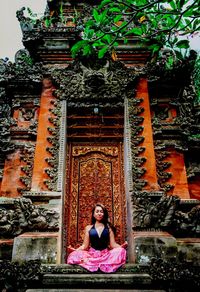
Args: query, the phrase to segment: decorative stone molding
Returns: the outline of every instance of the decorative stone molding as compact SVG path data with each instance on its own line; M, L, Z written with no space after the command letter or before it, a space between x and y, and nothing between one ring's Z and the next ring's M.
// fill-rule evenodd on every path
M167 151L155 151L156 161L157 174L158 180L158 184L160 185L161 189L162 190L166 191L166 192L170 190L175 186L172 185L167 183L168 180L172 177L172 173L168 172L165 170L171 166L171 162L166 161L162 161L171 153Z
M4 169L0 169L0 180L2 180L3 176Z
M42 64L36 63L34 65L33 60L32 60L28 51L24 49L22 49L17 52L15 56L15 63L7 62L1 59L0 62L0 71L1 73L0 82L7 82L11 80L14 81L19 80L17 81L27 80L36 83L40 83L43 77Z
M151 104L154 114L152 119L152 123L155 143L161 143L156 141L163 139L163 144L169 145L183 151L187 150L193 146L198 147L197 143L199 140L199 112L196 108L195 103L196 98L196 94L195 90L191 76L188 76L187 84L179 85L179 94L172 96L170 95L166 98L165 96L165 101L160 101L159 97L151 99ZM170 105L176 108L177 116L169 121L161 120L166 116L160 115L160 109L166 114L169 106ZM165 106L160 107L159 105L163 103L167 103L169 105L164 107ZM166 86L170 87L170 82L168 85L166 82ZM175 143L171 143L172 139ZM182 147L178 146L182 144ZM160 84L157 85L160 86Z
M196 162L189 162L189 166L186 168L187 176L189 179L195 177L196 175L200 175L200 163Z
M25 232L32 231L57 231L59 227L58 221L59 215L56 210L50 209L46 209L42 207L33 205L30 199L22 198L12 200L9 206L9 198L5 203L1 203L0 214L0 231L1 237L11 238Z
M155 150L164 150L169 147L175 148L177 150L183 151L187 151L188 149L188 145L186 141L172 139L168 140L170 139L157 140L157 138L154 142Z
M35 113L36 109L34 108L22 108L21 111L21 120L24 121L33 121L35 116Z
M39 19L35 20L34 20L29 17L25 17L24 12L26 7L22 7L21 9L16 12L16 16L20 24L23 35L23 41L38 40L42 39L43 35L42 32L65 32L72 33L77 31L73 24L72 23L73 18L73 14L69 15L68 17L70 17L72 21L67 21L67 18L65 15L65 19L60 20L57 14L57 17L53 16L52 18L52 15L49 10L45 10L45 15ZM48 20L48 24L47 25L46 20Z
M72 64L66 69L54 70L52 73L52 78L59 88L56 92L56 95L61 99L65 99L69 102L76 100L88 101L95 102L93 101L107 102L111 103L112 101L117 102L133 96L136 78L140 75L132 69L128 69L120 62L114 62L106 60L102 60L98 61L95 57L94 60L87 60L87 62L80 62L76 61Z
M182 212L182 206L180 198L176 196L166 196L164 193L160 198L160 196L155 200L151 195L151 193L145 192L134 192L132 196L133 206L133 229L136 230L154 229L155 230L166 230L173 234L181 237L186 235L193 237L199 236L200 232L199 228L200 220L200 205L194 206L187 212Z
M141 178L146 173L146 169L141 166L146 162L146 158L137 155L141 154L145 151L145 147L141 147L139 146L142 141L143 143L144 137L139 134L141 134L143 130L143 126L140 125L143 123L144 118L137 115L143 112L144 110L145 109L139 106L140 104L143 100L141 99L132 98L128 100L129 114L129 118L131 134L131 144L132 164L132 168L133 188L136 190L142 190L144 186L145 186L147 182Z
M8 99L6 95L5 89L2 87L0 87L0 156L4 155L8 153L14 149L14 145L11 143L10 128L12 122L11 115L11 108L9 104Z
M56 100L57 101L53 101L53 109L49 109L49 111L53 116L49 116L49 122L53 125L52 127L48 127L48 130L51 136L48 136L47 139L50 144L52 144L52 147L47 147L46 149L52 156L53 157L48 157L44 160L49 164L50 168L45 168L45 172L49 177L49 179L44 179L44 183L50 191L57 191L58 172L59 158L59 151L60 143L59 145L60 131L61 110L61 108L60 101Z
M191 83L190 85L184 88L182 96L178 99L177 97L176 105L178 106L179 111L179 115L176 119L176 122L180 122L180 126L181 134L185 136L190 136L193 132L193 125L195 125L195 119L194 102L196 98L196 93L193 85Z
M20 160L23 164L26 163L21 168L22 171L25 175L19 177L19 180L26 186L23 188L18 188L19 193L23 193L28 191L31 189L31 185L33 169L34 159L35 147L35 143L27 143L23 148L20 153Z
M12 102L12 107L13 109L22 107L26 104L29 103L33 104L34 107L39 107L40 105L40 98L38 98L38 95L33 94L32 93L30 98L30 94L25 93L24 95L23 93L23 98L20 94L20 96L16 94L15 97L15 98Z

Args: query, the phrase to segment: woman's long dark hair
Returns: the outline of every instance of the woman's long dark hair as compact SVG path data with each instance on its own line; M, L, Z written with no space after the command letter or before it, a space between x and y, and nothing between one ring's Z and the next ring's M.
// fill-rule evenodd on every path
M95 217L94 216L94 212L96 208L97 207L101 207L103 211L104 216L103 217L102 221L101 221L104 225L105 226L109 226L112 230L114 233L115 235L116 233L116 228L110 223L109 218L108 212L104 205L100 203L97 203L94 207L92 211L92 213L91 224L94 225L96 221Z

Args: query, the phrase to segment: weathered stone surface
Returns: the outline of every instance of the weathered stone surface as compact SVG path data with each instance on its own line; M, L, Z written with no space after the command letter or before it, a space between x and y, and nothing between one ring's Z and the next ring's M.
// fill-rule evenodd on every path
M200 238L184 238L180 239L177 239L177 247L180 260L181 259L187 262L191 262L194 265L200 266Z
M10 204L9 203L9 199L0 200L0 236L7 238L12 238L24 232L32 231L32 232L36 231L40 231L44 232L49 231L58 231L58 221L59 215L57 211L39 207L33 205L31 199L19 198L16 199L10 199ZM12 209L8 206L13 205Z
M90 274L86 274L82 275L76 274L69 274L61 275L57 274L50 275L52 274L45 274L43 277L43 285L47 286L47 288L50 284L52 288L55 287L63 287L65 284L72 287L83 287L88 287L88 285L93 288L100 287L116 288L121 287L130 287L137 284L144 286L146 285L150 285L151 281L150 275L146 274L120 274L120 278L118 274L96 274L92 273Z
M12 259L14 261L22 262L31 260L35 260L37 259L41 261L43 263L56 263L56 259L57 253L56 255L57 247L57 238L58 234L56 233L38 233L34 232L36 233L25 233L22 235L15 238L14 241Z
M110 103L114 101L114 105L118 101L122 101L126 98L132 98L134 94L135 90L135 86L136 80L139 76L138 72L131 69L126 68L121 62L113 62L110 60L99 60L94 56L86 60L75 62L66 69L53 70L52 75L53 80L59 88L55 93L57 97L64 100L73 101L98 102L105 104L106 102Z
M148 232L134 232L134 246L135 258L135 262L141 264L149 264L152 258L157 257L165 259L174 258L177 254L177 246L176 239L168 233L166 232L150 232L146 231Z
M91 292L91 289L29 289L25 291L28 292L36 292L34 291L41 292L49 292L47 291L54 292ZM142 289L95 289L95 291L104 292L144 292L144 290ZM155 292L153 291L160 292L165 292L165 290L159 290L155 289L151 290L148 289L148 290L145 289L146 292Z

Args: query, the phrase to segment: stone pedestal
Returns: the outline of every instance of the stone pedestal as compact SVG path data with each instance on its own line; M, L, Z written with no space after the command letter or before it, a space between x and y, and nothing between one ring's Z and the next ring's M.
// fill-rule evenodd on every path
M148 264L152 258L157 257L161 258L166 260L173 257L176 257L177 253L177 244L176 240L173 236L166 232L154 232L149 231L145 232L134 232L133 236L134 240L134 246L135 262L141 264Z
M57 250L58 234L53 232L51 233L40 233L34 232L32 233L25 233L15 238L14 241L12 257L12 261L24 262L24 261L40 259L42 263L54 264L56 263L57 255Z

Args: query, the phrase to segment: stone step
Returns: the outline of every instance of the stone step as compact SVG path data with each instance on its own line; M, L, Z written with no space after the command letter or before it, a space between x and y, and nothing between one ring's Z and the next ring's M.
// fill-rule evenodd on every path
M45 274L45 273L48 274L52 273L55 274L90 274L92 273L88 271L80 266L76 265L62 264L56 265L58 264L51 264L45 265L47 264L42 264L42 273ZM143 265L129 264L125 264L125 265L121 267L117 270L117 274L126 273L140 273L142 266ZM102 274L101 270L97 272L97 274Z
M98 289L108 289L126 289L133 288L131 289L145 288L149 288L151 284L151 277L147 274L138 274L128 273L124 274L122 273L106 274L102 273L76 274L44 274L42 283L44 288L63 288L67 287L70 288L87 289L89 288L95 290L98 286Z
M94 289L29 289L25 291L28 292L94 292ZM152 289L154 290L140 289L95 289L95 292L165 292L165 290L158 290Z

